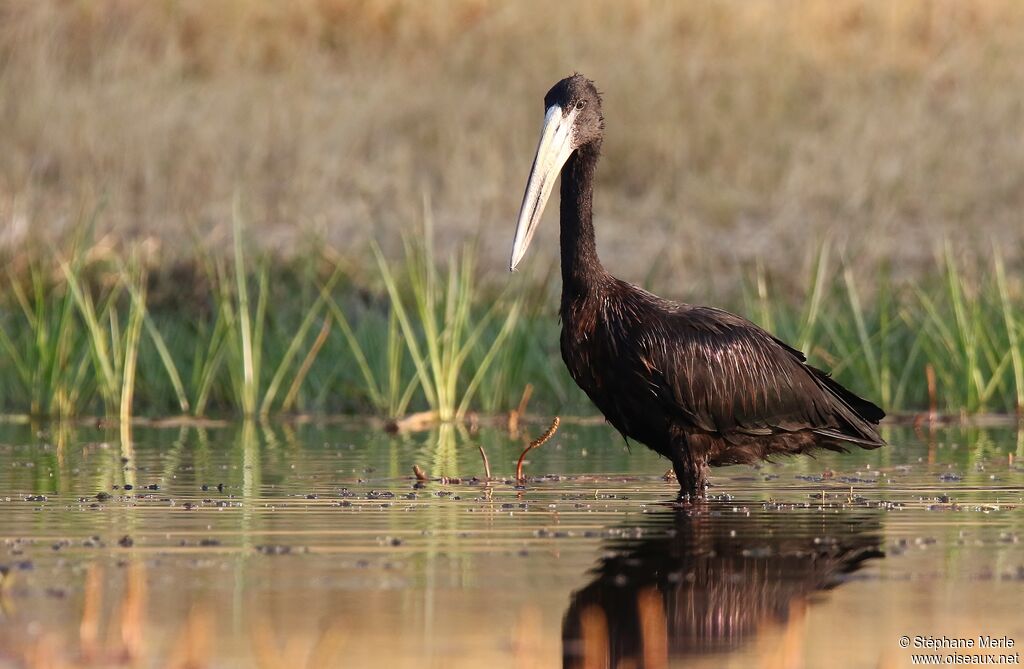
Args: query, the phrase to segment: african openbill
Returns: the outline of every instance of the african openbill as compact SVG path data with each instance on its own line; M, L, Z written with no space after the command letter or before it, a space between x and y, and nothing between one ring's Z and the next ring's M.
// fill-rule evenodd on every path
M556 179L561 174L560 232L562 288L560 312L562 356L572 377L622 436L641 442L672 461L683 497L704 495L708 466L756 462L777 454L798 454L821 448L844 452L849 444L872 450L885 444L875 427L885 414L879 407L842 387L825 372L807 364L804 355L746 319L719 309L669 301L609 275L597 256L592 218L594 175L603 138L602 100L593 82L578 74L559 81L546 95L543 129L520 210L509 267L515 271L532 239Z

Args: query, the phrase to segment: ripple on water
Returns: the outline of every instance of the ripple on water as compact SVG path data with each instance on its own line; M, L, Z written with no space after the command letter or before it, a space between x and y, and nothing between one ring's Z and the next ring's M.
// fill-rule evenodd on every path
M949 429L924 442L904 431L893 431L889 449L716 470L709 502L699 506L677 506L665 462L639 446L628 452L606 426L564 426L552 442L531 453L524 485L510 479L525 439L487 430L471 435L453 429L395 437L344 427L138 430L131 444L95 429L36 434L16 426L0 430L0 542L1 659L36 657L41 648L68 663L95 666L115 658L199 657L223 666L248 666L255 657L295 667L305 662L365 666L478 665L483 662L586 666L593 652L628 661L661 657L684 658L688 666L784 666L798 656L809 666L902 666L910 656L895 643L900 634L1009 636L1024 644L1018 597L1024 582L1024 469L1009 454L1024 455L1023 441L1013 432ZM486 447L496 480L483 482L478 445ZM416 480L413 464L425 469L428 481Z

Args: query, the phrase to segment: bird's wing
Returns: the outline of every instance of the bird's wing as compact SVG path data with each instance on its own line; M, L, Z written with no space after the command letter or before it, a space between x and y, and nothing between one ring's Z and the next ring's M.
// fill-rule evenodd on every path
M868 445L881 444L880 438L872 427L885 415L878 407L840 386L825 373L806 364L803 354L785 344L751 322L722 310L690 306L661 311L667 317L649 320L636 335L642 343L637 349L641 364L635 366L650 388L663 402L697 428L722 433L769 434L811 429L824 435Z

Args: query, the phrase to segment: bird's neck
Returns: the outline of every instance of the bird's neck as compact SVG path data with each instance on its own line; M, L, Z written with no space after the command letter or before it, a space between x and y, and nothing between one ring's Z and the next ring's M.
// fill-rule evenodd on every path
M600 141L584 145L574 152L565 164L561 174L560 227L561 268L563 283L563 303L568 296L583 296L599 285L606 274L597 255L592 217L593 193L593 181L600 150Z

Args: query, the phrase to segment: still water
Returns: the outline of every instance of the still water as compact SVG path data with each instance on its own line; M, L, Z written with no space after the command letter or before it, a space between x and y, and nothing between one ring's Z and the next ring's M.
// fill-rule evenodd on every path
M1019 664L1024 621L1024 437L1008 429L889 430L890 449L714 470L712 500L700 507L676 508L665 462L638 445L631 450L604 425L564 425L553 440L529 455L526 486L513 485L514 463L529 437L488 429L473 434L451 427L395 438L358 425L248 426L135 430L129 437L103 429L0 426L0 667L604 667L905 667L915 654L994 654ZM495 480L485 483L478 444L485 447ZM942 641L974 644L974 649L928 649ZM412 466L419 465L434 480L417 484ZM979 635L1008 647L978 649Z

